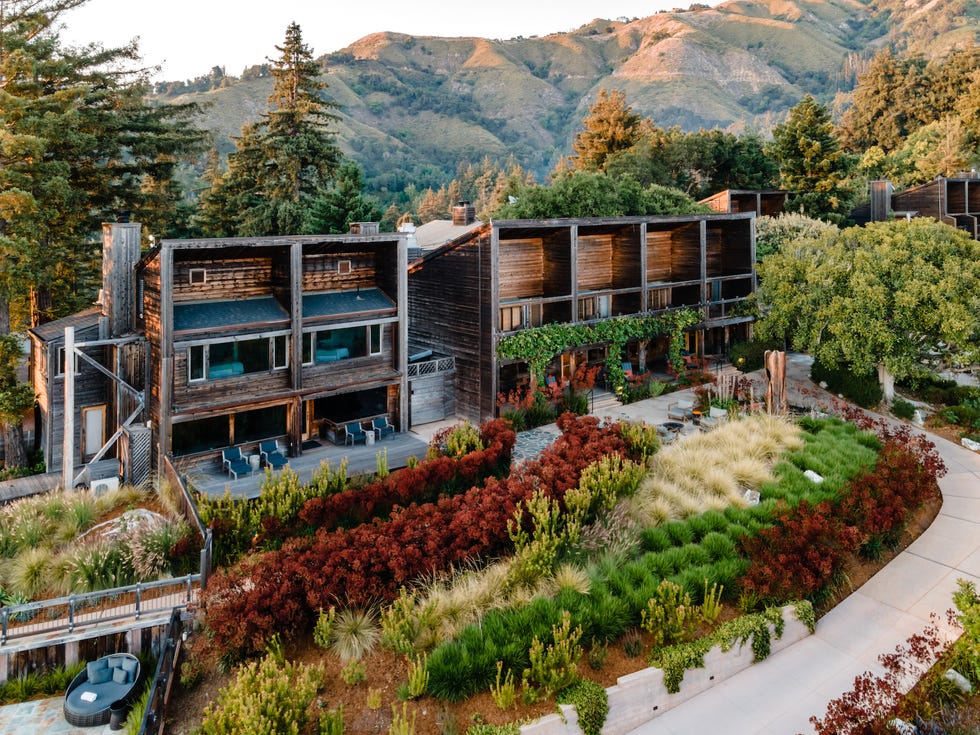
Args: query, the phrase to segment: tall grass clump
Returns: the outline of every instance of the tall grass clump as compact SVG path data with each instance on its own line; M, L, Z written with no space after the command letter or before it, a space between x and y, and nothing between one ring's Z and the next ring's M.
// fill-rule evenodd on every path
M631 513L643 526L651 527L672 519L681 519L713 509L721 510L730 505L743 505L745 488L754 489L773 477L770 469L776 458L786 452L803 446L800 429L785 419L762 414L727 423L708 434L690 436L664 448L652 460L650 474L640 485L630 506Z
M360 610L347 608L338 612L334 618L332 643L330 648L342 661L347 662L360 660L373 651L381 637L381 632L378 626L375 615L372 610Z

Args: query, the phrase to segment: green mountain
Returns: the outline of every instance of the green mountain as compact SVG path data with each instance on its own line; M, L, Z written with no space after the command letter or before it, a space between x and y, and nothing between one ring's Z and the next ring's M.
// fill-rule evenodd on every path
M750 127L765 132L808 92L827 102L845 100L863 66L883 44L933 57L957 45L976 43L980 29L980 0L731 0L713 8L697 5L626 22L598 19L572 32L505 40L430 37L377 32L322 58L328 95L341 106L340 139L342 150L364 167L371 189L396 193L411 183L420 188L444 182L462 160L477 162L487 156L502 163L510 156L541 179L570 148L571 141L600 88L623 90L631 107L663 127L744 129ZM237 78L224 76L220 69L189 84L158 84L159 97L167 100L209 102L205 122L227 151L242 125L263 111L272 82L263 66L256 66Z

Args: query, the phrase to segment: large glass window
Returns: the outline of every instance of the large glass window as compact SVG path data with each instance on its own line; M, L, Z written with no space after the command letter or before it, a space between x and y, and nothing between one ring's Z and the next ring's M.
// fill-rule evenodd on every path
M179 456L226 447L230 445L230 427L228 415L221 416L174 424L172 428L172 449L175 456Z
M288 365L289 340L286 334L272 337L238 341L217 342L205 345L190 346L187 351L188 382L211 380L269 371L275 369L285 369Z
M374 325L324 330L303 334L303 356L304 364L321 364L361 357L379 355L383 353L383 324L372 324Z
M234 418L236 444L260 441L272 437L286 434L286 405L281 405L237 413Z

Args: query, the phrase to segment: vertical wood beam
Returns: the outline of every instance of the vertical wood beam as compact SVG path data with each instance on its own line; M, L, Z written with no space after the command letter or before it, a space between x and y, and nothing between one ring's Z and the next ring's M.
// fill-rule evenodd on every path
M577 306L578 302L578 226L573 224L569 229L570 254L571 292L571 312L568 321L575 324L578 320Z
M290 353L292 388L295 392L303 389L303 356L302 352L303 334L302 326L303 266L303 243L293 241L290 246L289 257L289 285L291 330ZM288 422L289 435L294 454L298 457L302 452L302 434L304 429L302 417L302 398L298 396L289 403L290 416Z
M409 323L408 300L407 244L407 233L398 233L395 264L397 275L397 299L398 319L397 323L398 339L396 350L397 363L395 366L400 376L399 385L399 418L398 427L400 432L406 432L408 428L409 404L409 393L407 373L408 361L408 339Z
M75 343L73 327L66 327L64 337L65 342L64 349L65 362L64 371L64 422L62 472L62 480L63 486L66 491L72 490L74 486L74 430L75 426L74 417L74 359Z
M160 399L159 426L153 428L157 431L157 442L159 461L171 452L172 385L174 369L173 334L173 250L171 245L164 241L159 252L160 266L160 338L161 361L159 380L159 395Z
M642 222L639 226L639 276L641 283L641 312L647 312L649 303L648 290L647 257L647 222Z

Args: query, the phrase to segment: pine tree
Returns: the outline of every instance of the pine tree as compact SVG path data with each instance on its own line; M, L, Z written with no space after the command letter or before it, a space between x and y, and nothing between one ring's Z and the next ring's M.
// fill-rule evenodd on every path
M320 68L302 37L300 25L293 23L288 26L284 43L276 48L280 55L269 63L274 82L273 90L267 100L268 108L259 121L245 126L228 161L228 172L206 195L201 214L201 227L209 234L223 233L250 236L309 233L316 230L315 206L329 190L342 159L331 124L339 118L332 111L337 106L321 97L326 85L320 78Z
M363 173L359 165L352 161L345 161L338 170L335 186L326 192L314 205L312 215L313 228L315 232L340 234L348 232L352 222L377 221L381 219L381 210L375 201L363 194Z
M0 227L0 332L61 316L92 302L98 286L98 227L121 209L153 217L164 227L163 209L170 208L176 195L170 185L179 157L193 150L201 134L189 123L196 109L189 106L154 107L144 102L148 73L132 66L139 61L136 45L106 49L94 44L78 49L62 47L58 33L58 19L64 11L81 5L85 0L5 0L0 17Z
M779 163L781 186L793 193L786 209L839 224L849 213L853 195L848 185L847 178L851 164L850 159L841 151L828 110L808 94L804 99L791 109L787 120L774 128L770 155Z
M603 88L599 93L597 101L590 109L589 115L583 120L583 129L577 134L573 144L574 156L567 162L572 171L604 172L608 157L618 151L629 149L638 141L643 131L642 118L627 105L625 96L621 91L615 90L608 92Z

